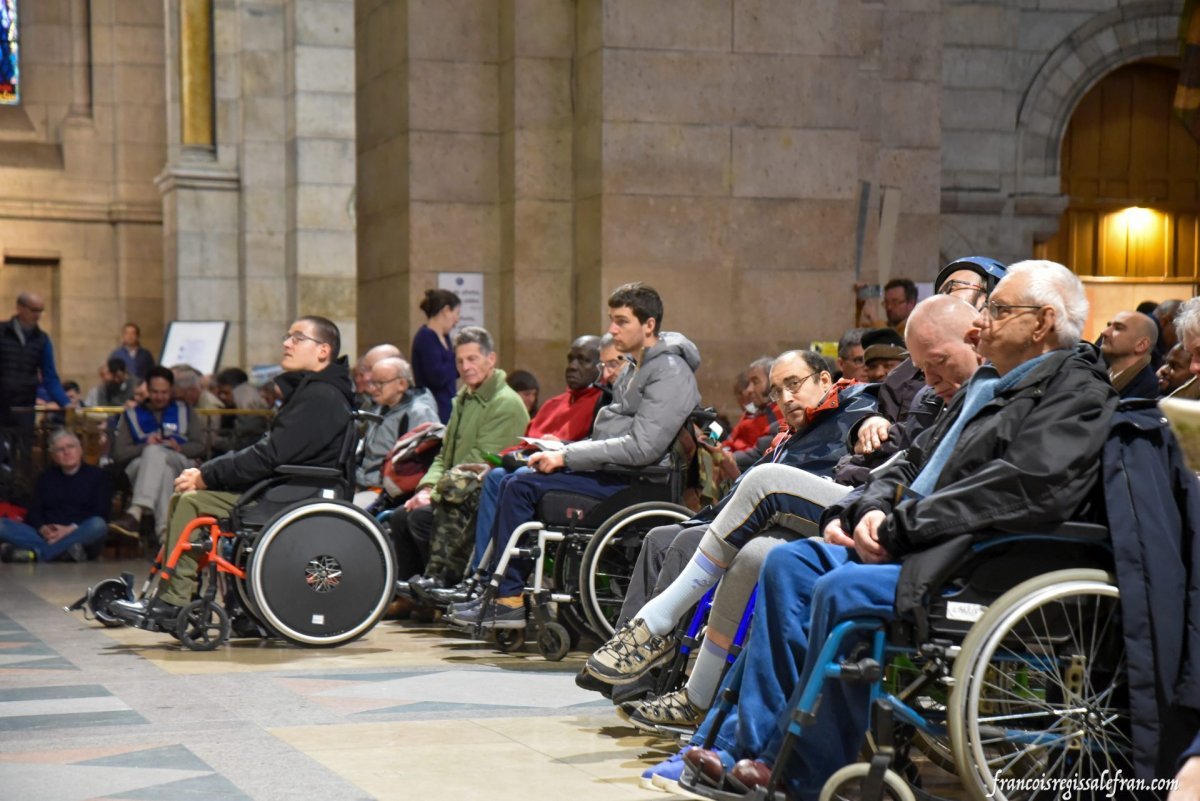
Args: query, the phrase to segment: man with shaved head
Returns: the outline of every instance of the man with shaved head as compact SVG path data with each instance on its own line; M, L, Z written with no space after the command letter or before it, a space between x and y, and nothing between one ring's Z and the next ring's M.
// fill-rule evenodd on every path
M17 297L15 314L0 331L0 426L7 430L16 447L14 463L25 485L32 480L29 457L33 434L34 412L19 409L31 409L36 403L39 383L44 385L55 403L64 408L71 404L62 386L55 364L54 351L49 335L39 327L39 321L45 309L45 301L37 293L23 292Z
M1158 394L1158 382L1150 359L1158 340L1158 326L1153 318L1136 311L1123 311L1115 314L1101 335L1101 351L1108 368L1110 380L1122 398L1156 398Z

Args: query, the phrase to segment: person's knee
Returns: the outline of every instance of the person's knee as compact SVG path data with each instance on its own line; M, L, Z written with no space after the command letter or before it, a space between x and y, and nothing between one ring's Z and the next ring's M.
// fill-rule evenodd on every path
M654 527L647 535L643 547L649 550L658 551L663 551L667 549L683 529L679 524L671 524L666 526Z
M813 551L813 544L807 540L800 540L781 547L771 548L764 556L760 578L760 583L773 583L791 580L798 571L815 564L815 555Z

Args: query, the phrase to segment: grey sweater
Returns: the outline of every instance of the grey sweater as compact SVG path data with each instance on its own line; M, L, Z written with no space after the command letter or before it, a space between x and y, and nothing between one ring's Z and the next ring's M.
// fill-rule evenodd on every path
M591 439L567 445L565 449L565 463L571 470L597 470L606 465L637 467L655 464L662 460L688 416L701 400L694 374L700 363L700 354L695 345L682 334L664 331L656 344L644 353L642 363L626 369L618 379L612 402L601 410L596 418Z
M384 459L399 438L420 424L440 422L435 397L425 388L412 388L406 392L403 398L394 406L384 409L373 407L370 411L383 416L382 422L370 424L363 438L363 446L356 471L356 483L359 488L382 487L382 471Z

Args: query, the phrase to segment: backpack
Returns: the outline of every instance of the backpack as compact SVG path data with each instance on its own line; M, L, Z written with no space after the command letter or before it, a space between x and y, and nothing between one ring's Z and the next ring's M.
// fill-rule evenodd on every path
M409 431L396 441L383 463L382 478L383 490L393 499L413 493L419 485L421 480L440 451L446 427L440 423L423 423Z

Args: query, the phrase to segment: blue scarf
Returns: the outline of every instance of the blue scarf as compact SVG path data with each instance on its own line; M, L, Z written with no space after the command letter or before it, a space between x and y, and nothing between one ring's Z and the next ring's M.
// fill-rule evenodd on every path
M1051 355L1052 351L1022 363L1003 377L999 376L994 367L989 364L980 367L969 382L963 404L958 416L929 459L907 490L916 497L923 497L933 491L938 479L966 426L986 404L999 394L1014 386L1035 367Z

